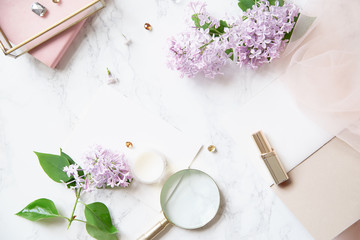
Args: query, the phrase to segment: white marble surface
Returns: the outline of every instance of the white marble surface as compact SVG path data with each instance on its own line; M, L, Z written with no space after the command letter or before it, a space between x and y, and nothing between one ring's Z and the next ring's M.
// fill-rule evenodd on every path
M219 214L209 226L195 231L187 231L173 227L164 235L162 239L243 239L276 240L283 239L300 240L313 239L277 197L271 191L262 178L246 160L238 158L238 152L246 150L235 144L231 137L222 129L219 119L230 112L235 111L275 78L276 74L267 67L257 72L229 68L224 76L211 80L201 78L193 79L180 79L177 73L167 69L165 61L167 37L183 29L187 1L159 0L139 1L109 0L107 7L87 23L56 70L52 70L28 55L15 60L4 56L0 58L0 239L92 239L87 234L83 225L75 222L67 232L66 223L60 220L33 223L14 215L32 200L42 197L53 199L59 206L61 212L68 213L74 201L73 194L69 191L63 191L63 186L52 182L42 171L35 156L31 151L56 152L63 141L70 135L83 111L94 93L106 80L106 66L121 80L115 87L123 94L142 103L144 107L159 115L175 127L202 139L204 145L214 144L219 151L215 154L203 152L199 160L204 168L217 182L221 190L222 202ZM154 216L147 216L137 203L124 195L124 199L113 199L109 192L97 194L91 198L108 204L116 227L120 230L119 239L124 228L131 225L137 236L144 230L137 226L139 218L151 225ZM230 14L239 14L236 0L226 0L222 1L208 0L208 10L220 18L226 11ZM154 30L150 32L143 29L144 22L150 22ZM132 44L128 46L124 44L122 33L132 40ZM131 216L132 221L122 222L123 216Z

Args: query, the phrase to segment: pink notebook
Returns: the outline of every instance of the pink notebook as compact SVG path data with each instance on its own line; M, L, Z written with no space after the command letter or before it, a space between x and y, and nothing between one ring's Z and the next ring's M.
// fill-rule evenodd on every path
M84 24L86 20L82 21L64 32L49 40L29 52L31 55L51 68L55 68L61 59L72 42Z
M49 0L23 0L19 1L9 0L0 0L0 25L3 30L11 42L16 45L33 36L43 30L49 27L75 12L77 10L93 2L93 0L78 0L74 1L70 0L62 0L60 4L56 4ZM31 54L36 58L47 65L52 68L56 67L61 58L84 24L85 20L84 20L59 35L36 48L31 51ZM31 11L31 6L34 1L37 1L48 9L47 14L42 18ZM49 32L49 36L53 33Z

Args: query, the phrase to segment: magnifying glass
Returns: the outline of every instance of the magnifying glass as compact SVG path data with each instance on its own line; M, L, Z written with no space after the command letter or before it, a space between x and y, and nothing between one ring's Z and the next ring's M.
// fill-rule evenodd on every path
M164 219L160 221L146 233L139 237L138 240L151 240L163 230L164 230L167 225L171 224L184 229L196 229L204 226L212 220L218 211L220 204L220 192L214 180L207 174L199 170L193 169L186 169L175 173L166 181L161 191L160 200L162 210L164 215Z

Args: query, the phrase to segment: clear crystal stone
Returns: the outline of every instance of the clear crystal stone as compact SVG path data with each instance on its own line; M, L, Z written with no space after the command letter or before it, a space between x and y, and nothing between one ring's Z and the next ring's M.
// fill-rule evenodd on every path
M47 10L44 6L37 2L34 2L31 7L32 11L36 14L42 17L43 16L44 16L47 11Z

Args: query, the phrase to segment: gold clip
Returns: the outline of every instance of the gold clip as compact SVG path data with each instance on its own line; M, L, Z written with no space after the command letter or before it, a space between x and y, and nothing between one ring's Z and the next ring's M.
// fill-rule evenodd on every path
M252 135L258 147L261 154L261 156L266 165L276 184L278 185L284 182L289 179L289 178L280 161L276 153L267 140L262 131L258 131Z

